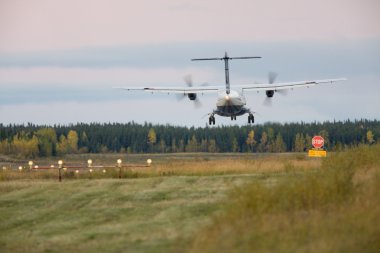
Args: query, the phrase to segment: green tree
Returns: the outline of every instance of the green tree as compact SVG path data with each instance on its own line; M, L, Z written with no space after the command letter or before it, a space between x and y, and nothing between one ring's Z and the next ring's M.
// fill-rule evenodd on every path
M172 138L171 147L171 152L176 153L174 152L178 152L178 149L176 143L176 139L174 138Z
M70 130L68 133L67 137L67 141L69 149L69 153L77 153L78 151L78 140L79 140L77 132L73 130Z
M267 133L268 131L267 136L267 142L266 147L267 145L267 151L274 152L277 152L273 150L275 149L275 133L273 129L273 128L269 127L271 128L268 128Z
M188 152L198 152L198 142L195 135L193 135L192 138L191 138L186 146L185 151Z
M248 146L251 152L254 150L254 147L256 143L255 138L254 140L255 135L254 130L250 130L252 131L249 131L246 141L247 146Z
M267 145L268 143L268 136L266 132L264 131L261 136L260 142L259 145L259 151L262 152L266 152L268 149Z
M69 145L66 137L62 134L59 138L59 142L57 143L56 148L58 154L61 155L67 154L69 151Z
M238 152L239 148L237 139L236 138L235 136L232 141L232 150L230 151L234 152Z
M277 153L281 152L285 152L286 150L286 146L283 140L281 133L278 133L276 136L276 138L274 144L273 151Z
M56 151L56 148L57 138L55 130L52 128L40 128L36 133L36 135L38 139L39 155L42 156L50 156L55 155Z
M208 152L208 143L207 139L202 139L201 142L200 147L200 151L203 152Z
M213 153L218 152L218 150L215 139L211 139L210 141L209 139L208 152Z
M8 140L9 139L5 139L1 141L0 144L0 153L3 154L10 154L11 152L11 145Z
M304 136L303 133L297 133L295 138L294 149L295 152L304 152L306 148L306 141Z
M374 142L374 136L372 131L370 130L368 130L366 134L366 138L368 143L371 144L375 143Z
M154 129L152 128L151 128L148 133L148 142L151 144L155 144L157 140L156 133Z
M11 153L16 154L20 157L25 158L32 158L37 157L39 153L38 144L38 140L36 136L34 136L30 138L26 136L22 133L17 136L14 137L13 141L10 146L11 152Z
M323 137L324 141L324 146L325 148L329 148L330 147L330 143L329 134L327 130L321 130L319 133L319 135Z
M88 138L86 131L83 131L80 138L81 144L80 148L81 146L81 148L84 147L88 146L89 141Z
M157 138L155 130L152 128L151 127L148 133L148 142L150 149L151 153L153 150L154 145L157 141Z
M184 140L182 139L180 139L179 143L179 147L178 148L179 152L185 152L185 147Z
M166 151L166 144L164 140L162 139L161 138L159 145L160 151L161 153L165 153Z

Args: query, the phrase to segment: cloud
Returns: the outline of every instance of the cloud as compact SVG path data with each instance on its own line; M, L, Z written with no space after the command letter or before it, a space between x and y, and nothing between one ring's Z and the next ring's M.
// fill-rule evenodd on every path
M378 11L380 4L377 0L324 0L318 1L306 0L270 1L254 0L237 0L232 2L227 0L193 1L175 1L163 0L151 1L147 0L133 1L112 0L108 1L96 0L81 0L51 1L47 0L23 1L1 1L0 6L0 52L7 52L66 49L91 46L93 47L122 45L189 42L213 42L218 41L239 42L243 41L258 42L314 40L323 41L342 41L346 40L380 38L380 32L377 25L380 21Z
M0 87L16 85L46 87L50 86L71 88L73 87L88 87L86 88L97 87L110 88L114 86L138 86L142 87L147 85L154 86L164 85L179 86L185 85L183 77L191 72L195 77L195 83L200 85L201 80L209 80L218 74L214 70L207 68L177 68L173 67L169 68L153 68L149 69L141 68L124 68L120 67L116 68L94 69L90 68L72 68L50 67L36 67L32 68L0 68Z
M117 84L124 83L129 85L140 84L182 84L182 78L185 74L192 73L196 79L211 82L224 83L223 62L191 62L190 58L213 57L222 57L226 49L231 56L263 56L260 60L230 61L231 77L235 82L254 81L253 77L266 78L267 71L278 71L282 80L298 78L323 78L339 76L352 76L373 73L380 73L380 40L365 40L360 41L337 43L318 43L310 41L291 43L178 43L100 48L46 51L29 53L0 54L0 83L11 82L30 82L77 83L100 83Z

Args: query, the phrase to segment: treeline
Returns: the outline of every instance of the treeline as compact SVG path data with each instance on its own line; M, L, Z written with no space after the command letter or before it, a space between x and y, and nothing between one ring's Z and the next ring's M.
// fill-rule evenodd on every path
M311 148L311 138L315 135L322 135L325 140L325 148L332 150L339 150L349 146L355 146L362 143L371 144L377 142L380 132L380 122L376 120L366 120L352 121L348 120L343 122L303 123L268 123L251 126L230 126L190 128L167 125L138 124L133 122L125 124L115 123L101 124L97 123L69 125L40 126L32 124L22 125L0 125L0 153L14 155L27 158L53 156L74 153L96 153L119 152L124 153L171 152L301 152Z

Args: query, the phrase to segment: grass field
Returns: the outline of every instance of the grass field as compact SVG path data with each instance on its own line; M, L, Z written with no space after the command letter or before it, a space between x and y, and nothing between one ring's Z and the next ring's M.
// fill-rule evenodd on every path
M118 179L114 167L105 175L100 173L90 178L86 172L76 177L65 177L62 183L58 183L56 172L33 173L12 171L0 172L0 252L380 252L380 177L379 146L358 148L345 153L335 154L324 160L308 159L302 154L266 155L205 154L157 155L124 155L122 159L134 163L153 158L154 165L147 168L137 168L124 171L122 179ZM90 158L99 163L114 163L121 155L115 154L86 156L80 155L66 157L62 159L78 162ZM51 163L55 161L42 160L38 163Z

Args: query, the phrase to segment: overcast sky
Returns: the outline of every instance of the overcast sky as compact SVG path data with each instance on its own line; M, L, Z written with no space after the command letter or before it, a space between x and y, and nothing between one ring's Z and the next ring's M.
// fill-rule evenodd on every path
M289 0L285 1L265 0L211 0L207 1L185 0L142 0L138 1L120 0L0 0L0 123L66 124L80 122L146 122L192 126L204 126L208 120L204 115L214 110L216 95L201 96L202 108L195 109L191 101L185 99L179 102L175 95L153 95L146 93L131 93L111 88L115 86L175 86L184 85L183 76L192 74L195 85L206 83L214 85L224 84L224 67L222 62L191 62L190 58L213 57L222 57L226 50L230 56L263 56L261 60L230 61L230 85L257 82L266 82L268 71L276 71L279 75L277 81L294 81L346 77L350 80L341 83L291 91L285 97L276 93L272 107L263 107L264 93L247 93L247 106L257 113L255 122L262 123L269 121L287 122L368 119L380 119L380 14L380 2L376 0ZM243 116L231 123L230 119L217 117L216 124L247 124L247 117Z

